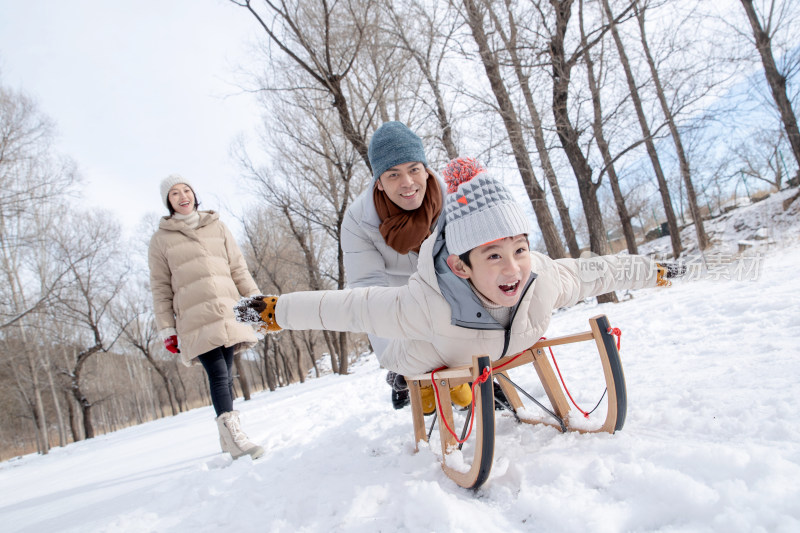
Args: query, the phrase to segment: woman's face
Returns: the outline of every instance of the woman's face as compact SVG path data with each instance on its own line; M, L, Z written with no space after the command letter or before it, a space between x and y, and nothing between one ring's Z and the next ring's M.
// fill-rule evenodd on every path
M168 198L171 205L175 212L184 215L190 214L195 208L195 199L192 188L185 184L181 183L173 186L168 193Z

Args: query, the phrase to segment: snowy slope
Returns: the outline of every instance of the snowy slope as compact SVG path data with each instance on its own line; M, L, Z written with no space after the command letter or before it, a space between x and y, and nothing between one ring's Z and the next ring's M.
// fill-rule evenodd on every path
M785 220L778 240L757 250L757 275L738 280L716 275L676 283L672 288L641 290L619 305L585 303L555 314L548 336L584 331L589 317L603 312L622 333L622 354L628 390L628 415L624 429L616 434L562 434L552 428L517 424L506 414L498 414L495 462L489 481L476 493L459 488L440 471L438 439L414 453L410 411L392 411L383 372L371 357L354 365L352 376L328 376L259 395L249 402L237 401L248 434L268 451L262 459L233 461L219 452L213 410L207 407L53 450L46 456L30 455L0 464L0 524L3 531L46 531L185 532L231 530L243 532L550 531L632 532L641 531L800 532L800 280L800 245ZM555 354L566 375L580 377L590 365L569 366L581 355L558 349ZM532 369L519 379L536 383ZM730 256L730 265L748 259ZM763 213L745 218L763 221ZM593 405L592 393L582 401Z

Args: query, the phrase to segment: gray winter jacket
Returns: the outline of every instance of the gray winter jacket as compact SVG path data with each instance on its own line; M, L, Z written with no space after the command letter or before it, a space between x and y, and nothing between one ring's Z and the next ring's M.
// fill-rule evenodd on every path
M373 187L368 187L351 205L346 212L342 227L341 245L343 252L347 288L378 286L376 287L399 287L407 284L410 276L417 271L418 255L415 251L402 255L387 245L379 230L380 220L373 201ZM388 340L368 335L378 357L386 347ZM444 199L446 188L440 176L432 170L426 169L438 181ZM443 218L439 217L437 224L443 223Z

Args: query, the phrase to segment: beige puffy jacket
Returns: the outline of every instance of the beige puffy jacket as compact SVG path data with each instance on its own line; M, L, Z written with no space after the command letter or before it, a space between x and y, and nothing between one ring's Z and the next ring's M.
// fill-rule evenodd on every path
M158 229L151 239L149 249L150 281L157 327L159 331L175 327L180 344L180 359L188 366L195 357L221 346L234 346L237 353L254 346L257 342L253 329L247 325L236 322L233 315L233 307L241 296L251 296L259 293L240 250L228 228L219 219L219 215L212 211L200 211L198 227L193 230L182 221L167 217L162 217Z
M654 287L657 280L657 271L651 259L639 256L606 256L583 259L565 259L553 260L542 254L531 252L533 280L520 300L510 328L476 329L452 324L451 304L442 294L434 265L433 250L436 235L432 235L423 244L420 252L419 271L411 277L406 287L368 287L334 291L301 292L282 295L277 302L276 317L278 324L284 329L323 329L337 331L366 332L393 340L379 358L384 367L404 375L418 374L443 366L458 366L470 364L473 355L489 354L493 360L508 354L519 353L536 343L546 332L553 310L573 305L585 298L619 290ZM471 291L465 286L464 295Z

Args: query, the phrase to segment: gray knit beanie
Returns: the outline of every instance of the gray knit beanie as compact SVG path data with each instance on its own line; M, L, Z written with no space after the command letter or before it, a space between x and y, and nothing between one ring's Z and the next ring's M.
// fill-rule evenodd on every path
M529 221L520 205L506 186L492 177L488 171L476 160L469 158L459 158L449 162L442 174L448 188L444 206L445 224L445 235L448 251L452 254L460 255L488 242L521 234L530 234Z
M387 170L396 165L411 162L422 162L427 168L428 164L421 139L404 124L397 121L391 121L381 125L373 135L368 148L368 156L373 172L373 180L375 181Z
M176 185L182 183L188 185L194 193L194 188L188 180L177 174L171 174L162 180L160 187L161 199L167 208L169 208L168 194L171 188Z

